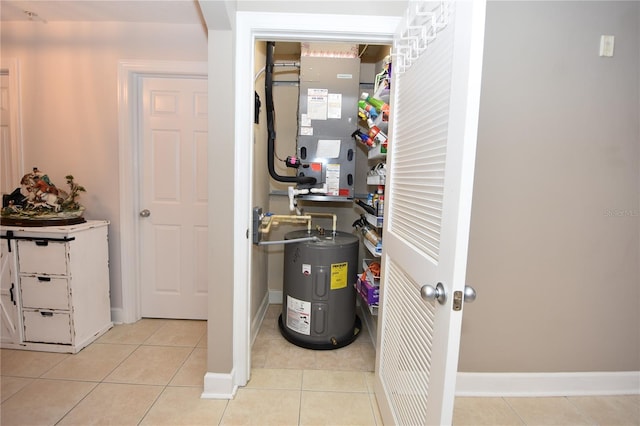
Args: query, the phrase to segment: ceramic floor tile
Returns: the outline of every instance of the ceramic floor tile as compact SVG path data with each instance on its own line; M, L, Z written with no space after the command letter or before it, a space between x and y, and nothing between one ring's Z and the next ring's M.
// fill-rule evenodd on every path
M21 426L30 425L54 425L70 410L79 402L98 384L90 382L81 382L41 379L36 379L1 404L0 424L4 426L17 425Z
M141 344L151 337L166 321L162 319L148 319L144 318L132 324L120 324L116 325L110 330L98 339L97 342L102 343L140 344Z
M316 359L316 351L299 347L290 343L283 338L266 341L269 346L264 368L290 368L297 369L314 368Z
M170 383L171 386L197 386L204 387L204 377L207 370L207 349L195 348L173 378Z
M376 425L375 418L369 393L318 392L312 391L303 391L301 397L300 420L299 424L304 426L309 425L317 426L322 425Z
M16 377L6 376L0 376L0 392L1 400L4 401L8 398L13 395L33 381L35 379L29 378Z
M353 343L345 347L332 350L317 351L314 369L335 370L373 371L374 365L369 357L365 358L362 344Z
M266 339L268 340L273 339L283 339L278 326L276 319L265 318L260 328L257 336L256 337L256 341Z
M251 349L251 366L254 368L264 368L268 357L268 354L271 343L266 340L260 340L256 339Z
M271 389L301 390L303 371L294 369L274 369L254 368L251 372L251 377L246 388Z
M67 358L70 354L55 353L31 351L2 349L0 355L0 362L1 374L20 377L31 377L35 378L40 376Z
M547 426L556 425L570 425L574 426L585 425L592 425L593 423L587 416L579 411L567 398L561 397L542 397L536 398L520 397L503 398L527 425L543 425Z
M208 345L207 334L206 329L205 332L201 338L196 346L199 348L203 348L207 349Z
M207 321L181 320L166 320L166 322L152 335L143 343L146 345L173 346L184 346L195 347L206 332L207 325Z
M89 381L101 381L135 350L136 346L131 345L94 343L76 354L70 355L57 365L42 376L44 378Z
M457 426L488 425L522 425L524 424L520 418L510 406L501 398L485 398L463 397L456 397L454 407L453 424Z
M372 370L371 372L366 372L364 373L365 379L367 385L367 389L369 393L374 393L375 391L374 385L375 383L375 374Z
M599 425L640 425L640 406L638 403L638 396L603 396L595 397L590 396L586 397L568 397L569 401L581 411L587 415Z
M60 421L59 426L68 425L86 426L91 425L137 425L143 418L145 414L156 400L164 388L159 386L101 383Z
M260 426L273 425L281 426L290 425L298 425L300 405L300 391L283 390L251 389L243 388L238 390L236 397L229 401L220 425L262 425Z
M145 384L152 385L164 385L168 384L178 370L183 364L192 351L192 348L184 347L144 346L140 346L110 374L105 378L105 382Z
M364 372L352 371L335 371L313 370L304 370L303 375L302 390L324 391L357 392L368 393L368 390Z
M270 319L273 319L277 321L278 318L282 312L282 304L270 304L265 315L265 322Z
M202 387L167 387L163 392L140 424L142 426L150 425L159 426L174 426L187 425L191 426L210 425L218 425L226 408L228 401L222 400L204 399L200 398L202 391Z
M382 416L376 399L375 394L371 393L369 395L370 402L372 407L373 415L374 413L375 424L378 425L382 426L383 425Z

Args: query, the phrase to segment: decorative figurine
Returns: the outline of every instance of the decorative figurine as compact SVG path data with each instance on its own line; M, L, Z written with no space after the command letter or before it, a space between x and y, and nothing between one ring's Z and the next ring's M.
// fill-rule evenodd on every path
M56 187L47 175L34 166L31 173L25 174L20 181L21 187L16 189L10 194L3 194L2 210L0 215L1 223L6 225L42 226L75 224L84 222L83 214L85 209L76 200L82 192L86 192L84 187L75 183L73 175L66 175L66 181L70 189L68 193L60 188Z

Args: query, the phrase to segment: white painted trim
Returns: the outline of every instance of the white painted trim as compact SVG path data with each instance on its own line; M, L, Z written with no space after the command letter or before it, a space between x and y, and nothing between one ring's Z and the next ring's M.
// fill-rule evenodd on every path
M253 319L251 325L251 347L252 347L258 334L267 312L270 302L270 293L266 293L261 303L257 313Z
M508 397L576 396L597 395L640 395L640 371L628 371L626 372L570 372L548 373L481 373L461 372L457 373L456 396L491 397Z
M122 308L111 308L111 321L115 324L123 324L124 322L123 317L124 319L124 313Z
M182 77L186 76L197 77L206 77L208 73L207 62L158 61L148 60L123 60L118 63L118 90L119 148L120 240L122 301L123 305L120 320L125 323L131 323L140 319L140 281L138 216L139 206L139 185L137 169L139 154L136 144L139 127L137 106L139 102L141 79L147 76Z
M10 117L9 117L11 156L10 160L12 173L11 181L17 184L25 173L23 151L22 107L20 67L18 59L14 58L2 58L0 62L0 69L8 71L9 93L9 101Z
M282 304L283 302L283 291L281 290L269 290L269 304Z
M211 373L209 372L204 375L204 389L201 395L201 399L233 399L237 390L237 385L235 385L234 370L230 374Z
M244 386L248 380L250 369L250 307L249 300L251 281L251 241L245 236L252 223L252 175L253 167L247 167L247 159L253 159L253 145L254 63L255 40L336 41L382 44L390 44L401 17L394 16L367 16L367 25L354 25L361 20L360 16L346 15L298 14L258 12L239 12L236 14L235 55L236 78L235 85L235 125L234 188L236 196L234 200L234 218L245 218L234 222L234 237L237 244L234 244L234 276L233 339L234 343L233 360L237 385Z

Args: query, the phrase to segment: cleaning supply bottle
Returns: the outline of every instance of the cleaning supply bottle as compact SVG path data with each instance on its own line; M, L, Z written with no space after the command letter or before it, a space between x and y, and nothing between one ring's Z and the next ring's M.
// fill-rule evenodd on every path
M371 229L367 223L364 215L362 215L361 218L355 221L352 226L353 226L362 233L362 234L368 241L372 243L374 247L378 248L379 244L381 244L381 240L379 236L375 230Z
M388 139L387 135L383 132L375 125L371 119L367 119L367 123L369 127L369 137L374 140L377 145L377 143L385 145L386 144Z
M378 197L377 196L376 211L376 216L378 217L382 217L383 215L384 203L384 187L385 186L379 185L377 189L377 193Z
M361 100L363 100L367 103L371 105L376 109L378 113L382 112L388 115L389 111L389 105L387 104L383 101L379 99L371 97L368 92L363 92L361 95Z
M361 99L358 102L358 107L364 111L372 120L375 120L378 116L378 112L374 106L370 104L368 104L365 100Z

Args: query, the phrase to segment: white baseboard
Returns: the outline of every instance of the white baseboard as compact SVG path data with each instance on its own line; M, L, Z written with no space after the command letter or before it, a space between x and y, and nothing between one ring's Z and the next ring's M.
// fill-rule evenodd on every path
M527 373L477 373L461 372L457 374L456 396L492 397L519 396L524 397L559 396L616 395L640 394L640 371L623 372Z
M228 374L214 373L207 372L204 377L204 389L201 395L201 399L233 399L237 390L237 385L235 385L234 374L234 371Z
M250 331L251 335L250 339L252 347L258 334L261 325L267 312L269 306L270 294L266 294L262 301L256 315L251 322L251 329Z
M123 324L124 322L124 312L122 308L111 308L111 318L113 323L116 324Z
M283 291L281 290L269 290L269 304L282 304L283 302Z

